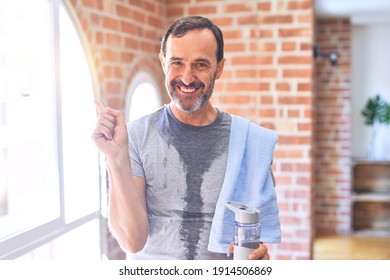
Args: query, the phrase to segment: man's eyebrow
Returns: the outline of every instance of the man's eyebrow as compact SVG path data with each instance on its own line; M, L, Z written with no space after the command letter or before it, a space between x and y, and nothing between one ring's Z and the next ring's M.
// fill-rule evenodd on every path
M168 60L173 61L183 60L183 58L177 57L172 57Z
M197 62L201 62L209 64L211 64L211 61L209 59L205 58L198 58L194 60Z
M196 63L203 62L201 63L211 64L211 61L209 59L200 57L201 58L197 58L194 60ZM184 59L180 57L176 57L172 56L174 57L170 57L169 61L183 61Z

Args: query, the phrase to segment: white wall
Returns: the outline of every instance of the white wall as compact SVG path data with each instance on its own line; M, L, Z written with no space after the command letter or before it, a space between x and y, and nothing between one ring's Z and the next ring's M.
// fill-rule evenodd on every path
M352 71L351 75L352 79L352 154L353 158L361 158L366 156L368 144L372 129L364 124L364 119L362 118L361 111L370 96L374 96L377 92L388 102L390 102L390 24L378 24L374 25L354 25L352 29ZM390 160L390 127L381 126L377 132L377 135L374 154L376 160Z

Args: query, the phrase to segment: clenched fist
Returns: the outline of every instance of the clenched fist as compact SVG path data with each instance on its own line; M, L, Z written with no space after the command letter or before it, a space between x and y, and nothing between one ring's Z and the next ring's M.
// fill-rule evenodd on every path
M107 158L114 159L122 153L128 153L128 139L126 122L122 113L109 107L104 106L101 101L97 100L95 104L98 111L98 117L97 121L96 126L93 133L92 138L94 142L97 147Z

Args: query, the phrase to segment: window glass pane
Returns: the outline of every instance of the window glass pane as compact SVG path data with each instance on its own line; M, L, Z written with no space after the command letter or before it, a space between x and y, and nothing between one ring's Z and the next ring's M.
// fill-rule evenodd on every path
M60 54L61 76L62 108L62 120L63 142L65 208L65 212L66 222L70 222L83 216L99 210L99 166L98 153L91 141L91 136L96 120L96 111L94 103L94 96L92 82L85 54L74 25L65 9L61 6L60 11Z
M46 0L20 0L16 1L0 1L0 135L0 181L1 185L0 190L0 239L8 235L37 225L59 217L59 184L57 150L56 119L56 103L53 84L53 55L50 15L50 3Z
M159 98L157 92L155 88L151 83L147 82L143 82L138 85L135 89L132 95L130 108L129 115L129 121L134 120L153 112L161 106Z

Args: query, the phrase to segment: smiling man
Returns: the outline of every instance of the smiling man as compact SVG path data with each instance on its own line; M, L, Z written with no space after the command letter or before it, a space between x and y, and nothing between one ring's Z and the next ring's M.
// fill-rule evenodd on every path
M159 54L166 77L166 86L169 94L175 106L172 106L174 114L178 114L184 111L188 117L197 111L197 116L201 116L208 112L212 115L216 116L216 109L210 104L209 100L212 95L215 80L221 76L224 64L224 58L217 62L216 49L216 40L212 32L207 28L202 30L194 30L182 37L175 37L169 36L166 42L166 46L163 44L163 53Z
M260 209L261 242L280 242L280 225L275 191L270 167L277 138L276 134L239 117L233 116L213 106L210 100L216 80L220 78L224 67L222 31L206 17L192 16L178 19L169 27L161 42L160 60L166 78L165 85L172 102L151 114L126 125L122 114L98 102L99 117L93 136L98 149L106 155L110 179L109 223L111 230L121 246L134 259L230 259L226 252L230 252L234 233L234 220L224 205L228 200L235 200ZM269 259L267 247L263 244L250 255L250 259Z

